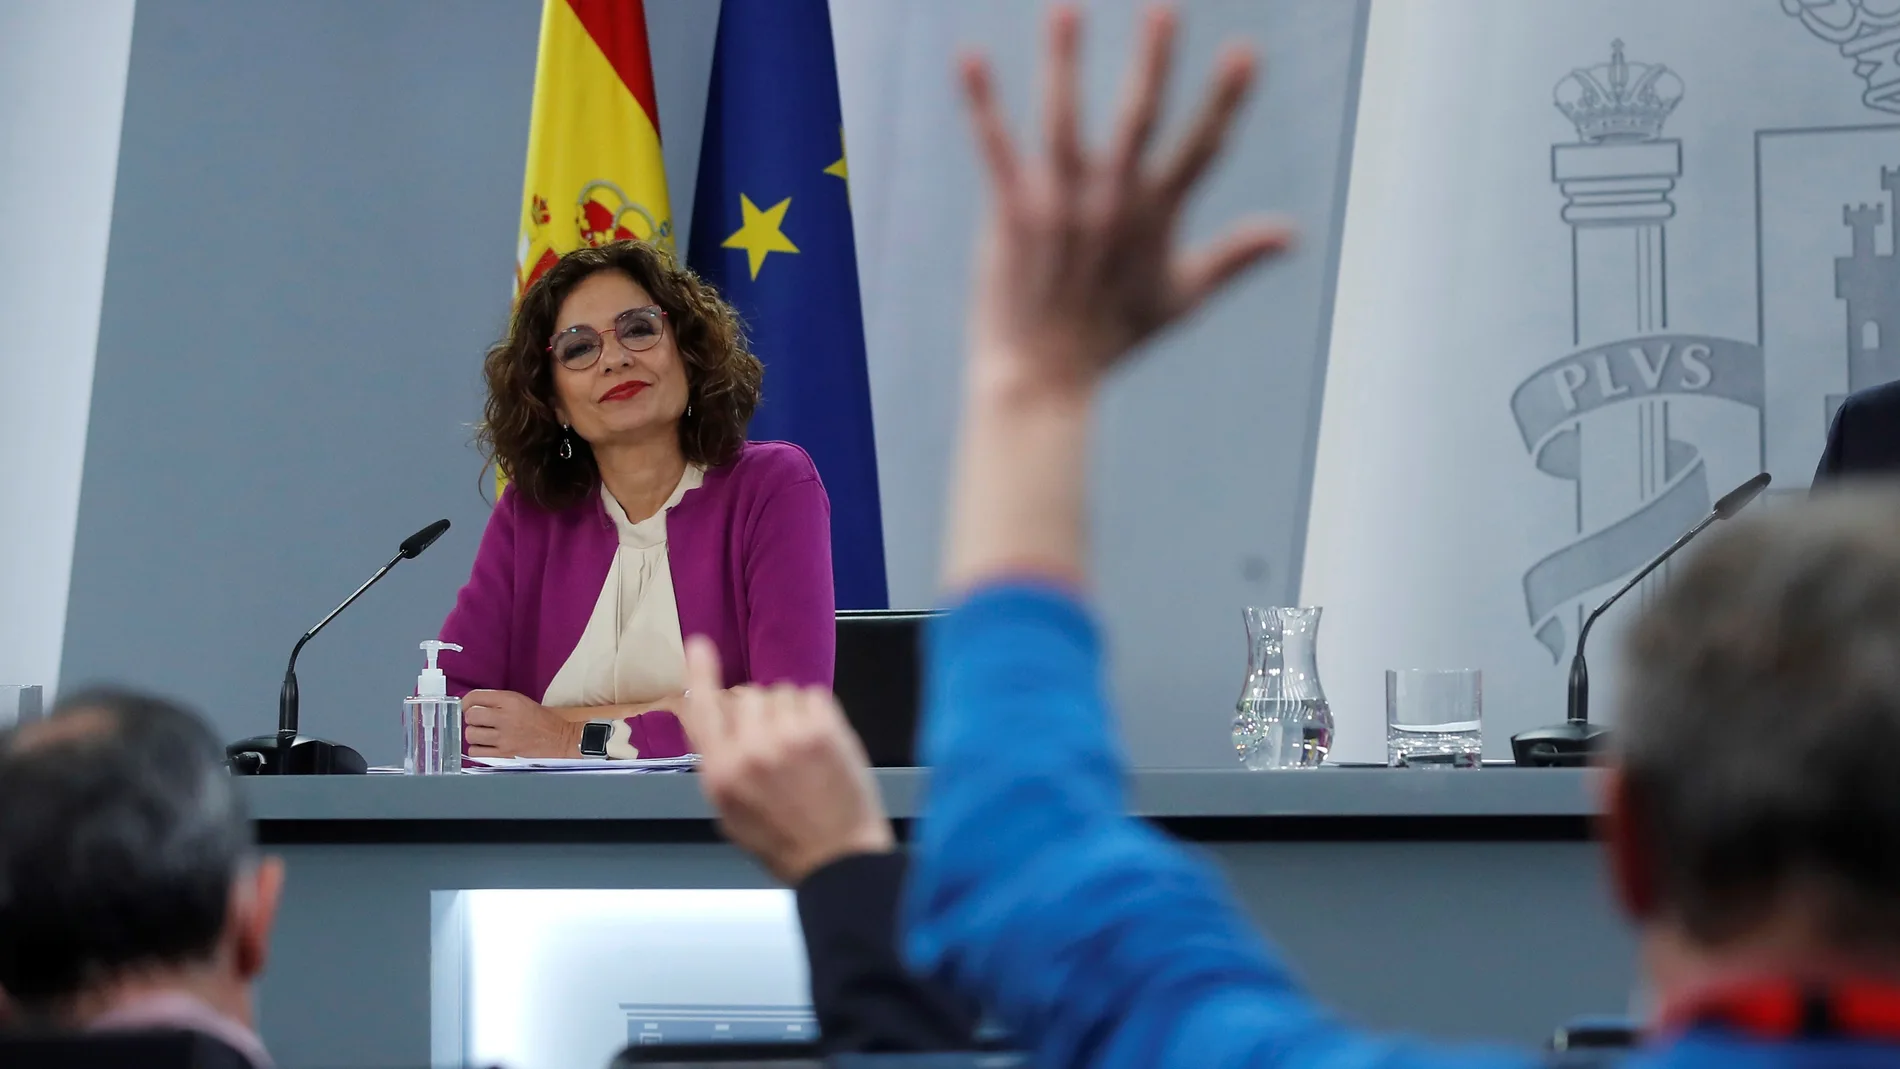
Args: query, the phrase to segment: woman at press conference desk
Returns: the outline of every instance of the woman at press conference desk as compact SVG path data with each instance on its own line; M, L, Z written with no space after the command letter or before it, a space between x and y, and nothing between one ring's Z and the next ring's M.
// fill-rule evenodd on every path
M810 458L794 444L745 441L746 426L759 401L763 366L748 350L736 312L670 256L638 241L570 252L530 286L518 302L507 336L489 351L484 366L488 395L478 440L509 481L488 522L470 575L440 635L464 650L441 657L452 691L463 696L466 748L472 756L666 757L689 752L690 742L677 716L684 680L683 635L710 635L727 665L725 684L831 684L835 633L828 499Z

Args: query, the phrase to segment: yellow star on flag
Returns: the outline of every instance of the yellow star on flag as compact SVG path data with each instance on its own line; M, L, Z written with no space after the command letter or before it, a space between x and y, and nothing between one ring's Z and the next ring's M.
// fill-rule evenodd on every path
M843 144L843 128L840 127L841 154L839 159L830 165L823 169L822 173L837 177L846 183L846 190L848 202L850 197L850 188L847 165L847 153Z
M798 249L784 234L780 228L790 203L789 197L762 211L745 195L741 193L742 227L722 242L722 247L742 249L747 252L751 278L756 280L768 252L798 253Z

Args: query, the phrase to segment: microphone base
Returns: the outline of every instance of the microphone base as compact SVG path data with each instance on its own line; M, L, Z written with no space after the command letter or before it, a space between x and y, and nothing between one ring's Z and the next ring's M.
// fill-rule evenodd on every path
M1511 738L1514 761L1519 767L1581 767L1588 764L1591 758L1607 751L1610 743L1611 730L1606 726L1579 720L1568 720L1560 724L1520 732Z
M287 759L280 771L278 736L274 733L241 740L227 745L227 760L234 775L275 775L363 774L367 772L367 762L359 752L345 745L299 735L287 750Z

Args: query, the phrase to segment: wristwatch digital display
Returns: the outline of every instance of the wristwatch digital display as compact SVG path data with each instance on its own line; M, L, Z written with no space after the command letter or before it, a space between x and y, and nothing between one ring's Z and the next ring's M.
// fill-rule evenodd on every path
M612 721L589 721L583 727L579 749L581 756L603 758L607 756L607 745L613 726Z

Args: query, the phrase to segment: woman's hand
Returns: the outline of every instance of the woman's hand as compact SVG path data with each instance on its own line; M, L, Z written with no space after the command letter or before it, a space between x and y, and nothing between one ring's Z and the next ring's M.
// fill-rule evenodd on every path
M463 698L464 735L470 757L578 757L582 723L565 721L553 711L517 692L494 690L474 690Z
M1083 146L1076 85L1080 17L1072 5L1060 5L1052 13L1046 64L1043 153L1036 157L1019 155L997 106L989 66L979 55L962 59L961 74L995 205L981 253L972 315L973 369L978 382L1087 396L1104 373L1147 337L1186 315L1247 268L1292 244L1291 228L1262 220L1240 224L1203 249L1185 253L1175 246L1183 205L1218 153L1255 74L1251 51L1232 45L1220 56L1210 91L1180 146L1159 161L1148 157L1168 73L1176 21L1171 9L1155 9L1147 17L1139 58L1126 87L1116 132L1105 151Z

